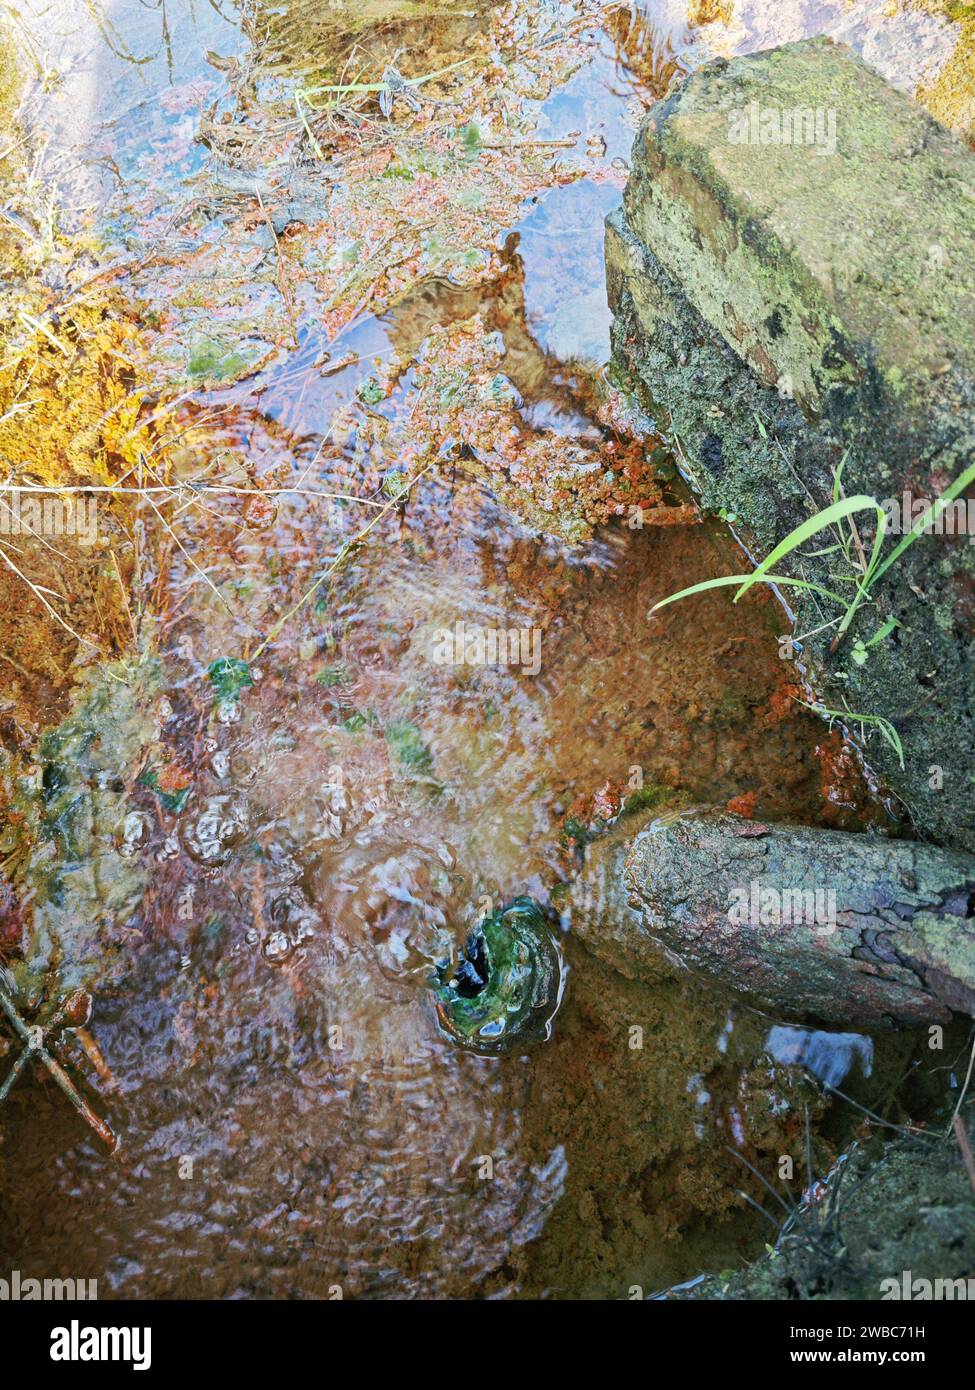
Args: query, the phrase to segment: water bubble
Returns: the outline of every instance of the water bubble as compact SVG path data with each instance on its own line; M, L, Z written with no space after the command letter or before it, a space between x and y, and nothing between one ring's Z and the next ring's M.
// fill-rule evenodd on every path
M319 831L323 839L337 839L345 833L352 810L352 800L349 790L343 785L326 783L321 787L320 796L321 809Z
M274 931L265 938L262 948L262 953L269 964L276 965L284 963L293 953L296 945L284 931Z
M273 924L278 930L286 933L295 946L314 934L314 914L298 890L291 888L272 901L269 915Z
M180 846L177 838L174 834L170 834L165 840L155 856L157 862L163 862L179 856L180 851Z
M236 723L240 720L241 712L239 701L235 699L225 699L217 702L215 709L215 717L217 722L222 725L231 725Z
M132 811L126 815L124 822L116 837L116 843L119 854L125 857L131 857L138 853L147 843L151 830L151 823L148 816L143 811Z
M230 795L226 794L208 798L203 812L196 820L187 822L182 832L184 848L191 857L198 862L210 866L223 864L229 859L235 846L242 840L247 830L246 811L242 803Z

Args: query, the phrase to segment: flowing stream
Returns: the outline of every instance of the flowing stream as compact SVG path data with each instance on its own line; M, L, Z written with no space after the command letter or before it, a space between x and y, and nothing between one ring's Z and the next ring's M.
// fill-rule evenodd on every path
M160 453L142 458L140 480L185 490L137 500L115 560L132 583L129 615L154 672L159 725L155 775L130 786L124 855L143 886L126 928L124 965L93 989L101 1079L78 1065L123 1144L113 1161L41 1074L20 1081L0 1114L0 1268L98 1278L101 1297L636 1297L758 1254L771 1228L738 1194L764 1199L747 1165L775 1174L781 1154L797 1158L789 1200L801 1199L807 1136L822 1172L853 1134L857 1113L827 1099L815 1077L879 1104L912 1062L914 1039L808 1033L670 972L643 986L603 967L560 923L560 890L578 869L577 827L639 790L665 804L727 804L772 818L853 827L888 814L836 734L796 702L795 673L779 658L784 619L767 597L733 607L722 592L647 618L657 598L741 563L722 518L698 519L652 421L632 419L610 370L601 222L620 197L635 126L674 74L722 51L744 51L833 26L911 88L952 51L948 22L912 10L882 26L866 4L691 6L570 5L452 6L432 18L368 24L383 6L235 7L227 2L67 4L24 9L48 83L32 81L21 117L37 155L37 189L57 193L59 237L90 237L89 264L39 268L54 303L109 265L122 268L110 285L134 307L137 352ZM462 1050L438 1030L429 981L435 965L488 913L524 893L546 907L559 941L565 980L548 1037L494 1058ZM315 130L318 159L291 105L292 88L377 82L390 63L408 80L487 53L503 72L490 103L460 76L418 112L393 90L389 122L375 99ZM206 672L223 657L247 659L255 683L221 706ZM516 631L508 661L472 662L465 641ZM35 711L41 727L65 718L63 693Z

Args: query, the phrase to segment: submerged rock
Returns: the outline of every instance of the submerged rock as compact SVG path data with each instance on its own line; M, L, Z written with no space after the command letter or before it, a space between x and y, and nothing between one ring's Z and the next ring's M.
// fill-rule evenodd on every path
M776 1061L785 1065L801 1065L827 1087L837 1087L844 1084L848 1075L858 1072L865 1077L871 1076L873 1057L873 1039L860 1033L836 1032L774 1024L768 1034L765 1045L770 1056Z
M795 527L834 501L840 464L844 493L873 495L903 533L975 460L975 154L844 47L819 39L707 65L652 109L636 138L624 208L607 220L607 276L616 366L650 405L657 422L679 436L687 472L706 509L734 515L753 554L765 555ZM870 760L905 802L918 828L942 843L975 850L975 796L960 760L975 736L975 551L970 544L975 508L962 494L948 524L912 544L876 582L841 643L835 640L843 605L790 588L802 641L801 656L833 710L867 713ZM863 572L831 548L837 536L826 531L776 569L832 591ZM855 519L868 554L876 512L860 511ZM901 742L879 736L876 715L893 722ZM665 611L665 621L684 621L680 607Z
M438 1022L445 1035L465 1048L488 1055L497 1055L532 1040L547 1037L562 994L562 955L536 902L525 895L484 919L467 937L459 963L453 970L449 964L438 966L434 989Z
M702 971L760 1004L794 1016L869 1026L947 1021L953 1010L975 1016L975 856L918 843L797 826L764 824L718 811L628 822L590 846L584 874L575 887L572 926L593 951L628 974L652 980L676 965Z
M40 738L33 769L0 755L0 793L8 797L8 869L22 901L31 908L11 971L19 1005L33 1008L55 981L59 989L96 988L120 982L130 968L131 954L126 950L128 925L146 891L146 874L139 857L149 835L144 814L131 805L129 783L139 762L159 752L159 663L147 657L138 661L113 663L89 674L75 692L68 717Z

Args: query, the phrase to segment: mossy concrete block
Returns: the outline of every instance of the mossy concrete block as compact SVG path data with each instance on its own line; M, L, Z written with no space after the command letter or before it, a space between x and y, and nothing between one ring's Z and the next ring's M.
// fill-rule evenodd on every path
M832 502L835 470L844 456L844 492L927 502L937 497L975 457L975 155L841 45L815 40L704 67L652 110L638 134L623 209L607 221L606 252L615 364L662 426L679 436L688 477L706 508L733 513L748 548L763 556L797 524ZM975 550L967 535L927 535L890 568L838 649L822 603L791 589L799 633L823 629L802 644L801 661L828 707L885 716L903 742L905 765L874 729L866 755L906 807L919 833L948 844L975 850L975 788L970 750L975 743ZM781 571L837 590L837 555L813 557L791 557ZM791 130L813 139L762 144L762 129ZM863 646L891 617L899 625L863 657ZM862 512L857 523L868 551L874 523Z
M623 207L631 230L678 279L689 300L769 386L789 376L794 397L811 411L864 427L879 405L896 406L899 436L908 448L912 429L929 432L928 412L953 395L954 378L969 381L975 352L975 159L962 143L846 49L825 39L792 44L750 57L709 66L650 114L639 134Z

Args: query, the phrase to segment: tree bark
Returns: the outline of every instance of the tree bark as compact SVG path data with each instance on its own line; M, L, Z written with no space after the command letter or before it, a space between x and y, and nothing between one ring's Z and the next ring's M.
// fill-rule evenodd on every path
M659 819L627 820L589 847L585 869L573 891L572 927L596 954L629 976L654 980L678 965L706 973L759 1004L800 1017L867 1026L946 1022L952 1010L975 1015L975 856L919 843L791 825L772 825L706 809Z

